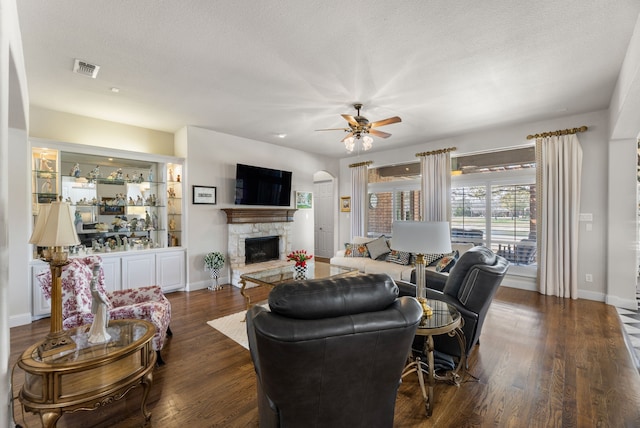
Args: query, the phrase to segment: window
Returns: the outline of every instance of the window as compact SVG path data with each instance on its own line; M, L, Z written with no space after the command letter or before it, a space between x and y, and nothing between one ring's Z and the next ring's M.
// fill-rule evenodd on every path
M369 227L368 236L391 235L392 225L393 220L419 220L420 204L420 180L419 163L407 164L376 168L370 168L369 173Z
M452 177L452 242L469 242L485 245L514 264L523 265L536 265L536 216L535 155L533 147L460 157L451 160L457 170Z
M525 266L536 266L536 224L535 155L533 146L512 150L463 156L452 158L452 191L451 195L452 211L452 242L469 242L479 245L485 245L506 258L513 264ZM390 235L393 220L419 220L421 199L420 190L420 162L369 169L369 236Z

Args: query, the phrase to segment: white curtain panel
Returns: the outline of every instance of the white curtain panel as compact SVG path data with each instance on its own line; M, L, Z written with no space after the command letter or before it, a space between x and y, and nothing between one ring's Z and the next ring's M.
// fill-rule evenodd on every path
M351 239L355 236L366 236L367 232L368 224L367 194L368 188L368 167L369 162L351 167L352 178L351 201Z
M451 172L450 151L446 149L446 152L430 154L420 157L421 171L422 180L421 187L422 200L421 213L422 221L451 221Z
M582 150L576 134L538 138L536 142L537 181L537 223L538 269L539 293L574 299L578 299L578 273L577 268L581 173L582 161Z

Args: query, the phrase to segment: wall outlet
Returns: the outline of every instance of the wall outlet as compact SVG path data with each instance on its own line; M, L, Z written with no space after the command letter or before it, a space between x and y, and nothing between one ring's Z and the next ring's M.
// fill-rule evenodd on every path
M593 282L593 278L592 274L586 274L585 277L585 281L588 282Z

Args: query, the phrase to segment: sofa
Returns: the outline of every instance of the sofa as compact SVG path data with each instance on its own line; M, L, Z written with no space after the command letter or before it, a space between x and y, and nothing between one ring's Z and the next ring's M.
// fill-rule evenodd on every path
M246 326L250 352L256 373L259 421L260 428L277 427L392 427L398 388L415 333L422 316L422 308L414 297L398 297L398 287L388 275L375 274L281 283L275 286L269 294L269 309L254 305L246 314Z
M394 250L391 241L382 235L381 237L354 237L351 243L346 243L344 249L337 251L336 255L330 259L330 264L356 269L364 273L385 273L395 280L412 281L412 272L414 271L415 255L400 254ZM471 243L452 243L452 253L448 254L454 260L444 269L438 269L438 264L447 254L426 255L428 276L438 271L446 276L449 269L455 264L455 260L475 245Z

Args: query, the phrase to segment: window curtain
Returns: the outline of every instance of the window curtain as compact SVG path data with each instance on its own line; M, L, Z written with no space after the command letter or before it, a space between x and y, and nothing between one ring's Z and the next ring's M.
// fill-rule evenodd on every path
M538 138L536 141L537 185L538 277L538 287L541 294L578 299L578 271L577 271L581 173L582 161L582 150L578 139L575 134Z
M416 154L420 157L422 202L421 207L421 221L451 221L451 165L450 152L456 148Z
M355 236L366 236L368 228L368 208L367 203L368 181L368 165L373 162L368 161L350 165L352 175L351 190L351 239Z

